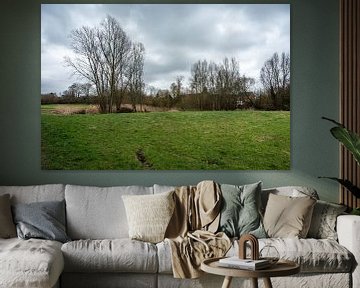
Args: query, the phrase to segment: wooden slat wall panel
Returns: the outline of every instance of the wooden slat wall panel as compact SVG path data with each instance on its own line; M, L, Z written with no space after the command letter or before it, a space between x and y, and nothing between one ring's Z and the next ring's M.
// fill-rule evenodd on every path
M360 0L340 0L340 122L353 131L360 134ZM340 177L351 181L358 186L360 186L360 170L359 166L347 150L341 147L340 158ZM340 197L340 202L345 204L353 208L360 207L360 199L357 199L345 189L341 186Z

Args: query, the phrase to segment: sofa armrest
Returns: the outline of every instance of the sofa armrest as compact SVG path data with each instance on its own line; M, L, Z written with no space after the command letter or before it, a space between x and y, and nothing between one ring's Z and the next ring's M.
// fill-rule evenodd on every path
M352 275L353 287L360 287L360 216L352 215L342 215L337 217L337 231L339 244L345 247L354 255L355 259L355 263Z

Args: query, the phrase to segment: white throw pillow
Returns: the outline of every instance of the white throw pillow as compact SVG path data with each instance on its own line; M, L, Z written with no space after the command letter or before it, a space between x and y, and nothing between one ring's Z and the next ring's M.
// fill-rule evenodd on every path
M154 243L161 242L164 238L167 227L174 211L175 203L173 196L174 191L152 195L126 195L122 196L126 212L129 229L129 238Z

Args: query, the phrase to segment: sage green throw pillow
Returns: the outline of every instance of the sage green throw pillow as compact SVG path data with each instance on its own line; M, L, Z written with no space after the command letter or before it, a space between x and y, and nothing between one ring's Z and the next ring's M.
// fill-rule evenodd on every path
M240 186L224 184L221 185L222 198L222 207L220 217L219 231L225 232L230 237L239 237L244 234L252 234L258 238L266 238L266 234L262 224L262 220L260 214L261 181L256 183Z

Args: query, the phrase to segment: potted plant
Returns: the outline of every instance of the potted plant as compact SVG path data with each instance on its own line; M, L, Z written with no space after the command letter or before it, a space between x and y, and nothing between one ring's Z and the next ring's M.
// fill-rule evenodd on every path
M325 117L321 118L336 124L336 126L330 129L331 134L339 141L344 145L346 149L350 151L359 166L360 164L360 136L354 132L349 130L342 124L332 119ZM321 178L327 178L338 182L353 194L356 198L360 198L360 188L355 185L347 179L342 179L334 177L318 177ZM360 207L358 207L353 209L352 214L360 215Z

